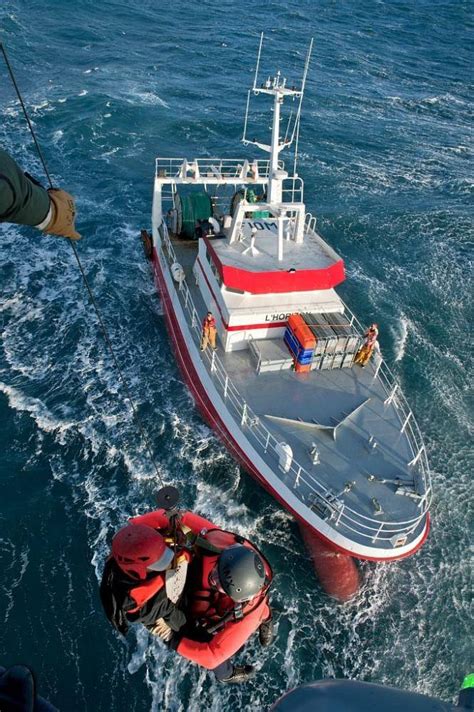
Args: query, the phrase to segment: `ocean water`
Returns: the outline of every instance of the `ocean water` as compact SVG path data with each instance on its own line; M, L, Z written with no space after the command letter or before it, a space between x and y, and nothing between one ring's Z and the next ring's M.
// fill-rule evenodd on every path
M464 675L472 670L472 405L469 401L472 309L472 88L469 71L473 33L472 5L468 1L342 0L271 2L159 2L2 0L0 30L54 181L76 195L83 239L78 248L150 438L163 480L180 485L184 504L222 525L253 538L271 559L276 574L273 593L278 623L276 644L262 652L253 641L241 656L262 668L252 683L231 689L165 649L142 629L133 630L126 641L117 638L101 611L97 586L112 534L130 515L151 510L159 484L130 414L68 244L27 229L0 225L1 340L0 351L0 630L0 664L28 663L36 670L42 693L64 711L141 711L264 710L290 686L330 675L385 683L453 700ZM309 37L316 38L301 127L299 172L306 181L306 207L317 215L322 233L346 261L348 279L340 291L363 322L379 322L383 354L399 379L424 433L432 467L435 494L430 539L415 557L389 566L362 564L364 584L355 600L341 607L318 589L295 522L234 462L198 415L172 358L156 290L139 241L139 228L149 227L154 156L248 156L238 144L260 30L266 32L263 72L280 68L291 80L299 78ZM0 66L0 141L29 172L44 177L5 68Z

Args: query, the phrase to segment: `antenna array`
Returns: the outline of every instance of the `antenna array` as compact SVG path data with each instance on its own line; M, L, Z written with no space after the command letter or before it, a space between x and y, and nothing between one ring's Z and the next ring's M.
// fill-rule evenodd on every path
M242 141L245 145L253 144L265 151L272 152L272 145L262 143L247 137L248 122L251 96L262 94L274 95L275 103L282 104L285 97L292 97L293 101L299 100L296 112L291 110L287 123L283 141L278 137L277 144L273 146L273 150L280 151L295 142L294 172L296 175L296 167L302 104L313 45L313 39L311 39L306 56L301 84L299 88L295 86L288 87L286 78L278 71L274 77L268 76L264 81L259 82L260 65L264 36L262 31L260 38L253 84L252 88L248 91L244 122Z

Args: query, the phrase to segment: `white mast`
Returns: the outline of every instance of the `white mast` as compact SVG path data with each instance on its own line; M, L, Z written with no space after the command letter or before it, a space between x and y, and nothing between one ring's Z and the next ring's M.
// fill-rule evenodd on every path
M268 77L259 87L257 83L263 40L263 31L260 38L255 75L253 86L248 95L244 127L244 134L242 140L245 145L253 144L270 154L270 167L267 199L269 203L278 204L282 202L282 181L289 175L278 167L280 151L292 144L295 137L300 119L302 102L313 41L311 41L306 58L301 88L292 87L291 89L286 87L286 78L282 77L279 70L274 78ZM262 93L274 96L271 144L267 145L254 140L250 140L246 138L250 98L251 92L255 97ZM280 110L285 97L300 98L297 114L294 121L294 125L289 138L280 141Z
M280 77L280 72L278 72L276 77L273 79L274 95L272 134L270 156L270 178L268 188L268 201L271 203L280 203L282 199L282 179L288 175L287 173L278 169L279 152L288 144L284 142L280 143L279 133L280 129L280 108L283 103L283 94L279 91ZM283 87L286 81L283 78Z

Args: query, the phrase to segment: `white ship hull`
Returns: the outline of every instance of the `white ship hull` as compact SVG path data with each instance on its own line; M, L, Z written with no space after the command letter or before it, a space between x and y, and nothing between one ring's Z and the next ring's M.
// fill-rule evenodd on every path
M305 209L303 180L296 171L297 148L291 175L279 155L298 140L301 106L311 50L310 45L300 87L289 85L280 73L259 82L261 38L254 81L249 93L242 141L268 154L268 159L207 157L194 159L161 157L156 159L150 252L168 328L181 371L205 419L214 427L231 453L303 526L303 534L317 537L313 560L322 547L359 559L389 561L412 555L423 543L429 531L430 472L422 437L412 412L377 348L377 325L367 332L342 301L335 288L345 280L344 261L316 230L316 218ZM272 132L268 144L247 137L250 98L260 96L272 101ZM289 112L284 140L280 124L285 99L296 103L296 112ZM211 347L201 352L202 328L213 337Z
M226 401L217 387L204 360L208 355L201 353L179 295L179 287L171 275L169 262L162 249L162 240L155 225L153 231L153 265L156 283L161 296L167 327L181 372L203 417L217 432L228 449L244 468L282 504L298 520L307 527L330 548L355 558L376 561L394 561L411 555L421 547L429 532L429 516L427 515L424 527L417 537L411 540L408 544L392 550L355 542L335 529L304 505L292 491L282 483L279 474L272 469L253 445L240 425L230 413Z

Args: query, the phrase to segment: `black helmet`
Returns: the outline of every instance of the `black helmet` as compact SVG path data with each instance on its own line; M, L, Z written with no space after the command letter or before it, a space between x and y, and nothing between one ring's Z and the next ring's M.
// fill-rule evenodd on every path
M218 561L218 574L221 585L225 593L237 602L241 602L251 598L257 594L263 587L265 582L265 571L264 564L260 556L256 552L241 544L236 544L223 551L220 555Z

